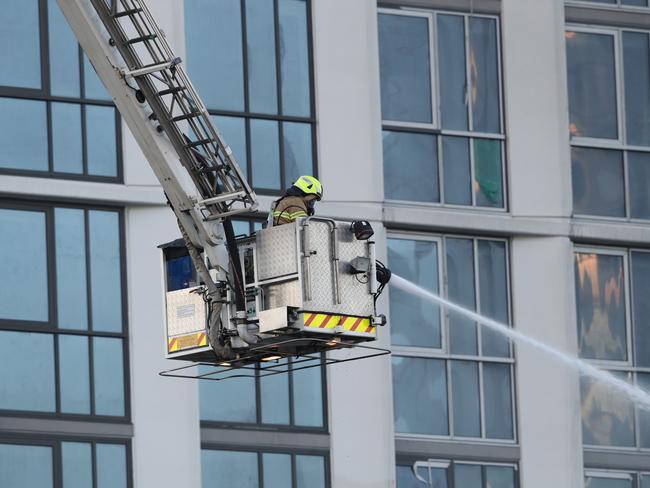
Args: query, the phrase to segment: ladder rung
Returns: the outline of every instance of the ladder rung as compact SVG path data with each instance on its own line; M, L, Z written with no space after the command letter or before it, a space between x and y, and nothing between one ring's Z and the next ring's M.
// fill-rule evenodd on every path
M157 38L157 34L152 34L148 35L136 38L130 39L124 42L124 45L130 45L142 42L149 41L153 40Z
M158 96L164 96L166 95L178 93L187 90L187 88L182 86L178 87L175 87L163 90L157 93Z
M201 112L191 112L191 113L178 116L171 118L172 122L177 122L197 117L201 115Z
M118 12L112 15L113 18L119 18L127 16L131 16L135 14L139 13L143 11L144 10L140 8L137 8L128 10Z
M207 144L211 143L214 141L211 139L205 139L197 141L191 142L185 145L185 147L189 148L193 148Z
M247 194L243 191L238 191L236 192L228 193L200 201L197 204L205 206L210 205L214 205L214 204L233 199L234 200L240 199L240 198L245 196Z

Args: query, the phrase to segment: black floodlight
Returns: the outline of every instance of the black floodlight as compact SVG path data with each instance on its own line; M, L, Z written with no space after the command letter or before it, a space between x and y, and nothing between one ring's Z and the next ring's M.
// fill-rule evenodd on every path
M357 240L367 240L374 235L374 231L371 226L369 222L365 221L356 221L351 224L351 230L354 234Z

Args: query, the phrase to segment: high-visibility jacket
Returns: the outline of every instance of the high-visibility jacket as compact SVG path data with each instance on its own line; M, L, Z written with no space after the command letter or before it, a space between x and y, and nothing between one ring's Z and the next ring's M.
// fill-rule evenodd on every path
M304 199L298 196L286 196L277 201L274 208L272 210L273 226L281 225L293 222L298 218L303 217L308 217L308 210Z

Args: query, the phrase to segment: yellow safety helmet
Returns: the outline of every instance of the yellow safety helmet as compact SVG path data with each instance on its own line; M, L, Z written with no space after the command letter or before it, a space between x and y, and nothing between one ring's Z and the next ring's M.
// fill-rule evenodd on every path
M318 201L322 199L323 193L323 189L322 185L319 180L312 176L307 175L303 175L296 180L292 186L297 188L307 195L316 195Z

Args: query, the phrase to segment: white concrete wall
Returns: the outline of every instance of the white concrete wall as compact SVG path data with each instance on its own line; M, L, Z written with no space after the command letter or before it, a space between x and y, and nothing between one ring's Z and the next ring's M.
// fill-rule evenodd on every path
M200 488L201 482L199 412L197 383L193 380L161 377L157 373L182 364L165 360L164 314L161 260L157 245L178 238L179 234L175 219L168 207L129 207L126 214L127 268L129 315L132 416L134 427L133 450L134 478L136 487L165 487L180 486L190 488Z
M383 183L376 2L372 0L313 0L313 23L316 99L318 126L319 174L325 189L325 199L319 210L319 214L345 218L381 219L381 202L383 198ZM369 359L328 367L329 416L331 439L331 458L332 488L384 488L394 486L394 436L392 424L392 397L390 385L390 358L385 357ZM374 221L379 258L385 253L385 233L381 223ZM380 347L389 343L388 328L380 331ZM346 352L336 357L348 357Z
M576 371L529 346L517 346L516 350L517 396L519 436L521 448L521 487L526 488L546 488L550 487L583 488L583 465L578 375ZM514 238L511 247L511 268L514 305L513 318L516 328L526 334L572 355L577 356L577 335L575 331L575 303L573 281L573 245L567 237L551 238Z

